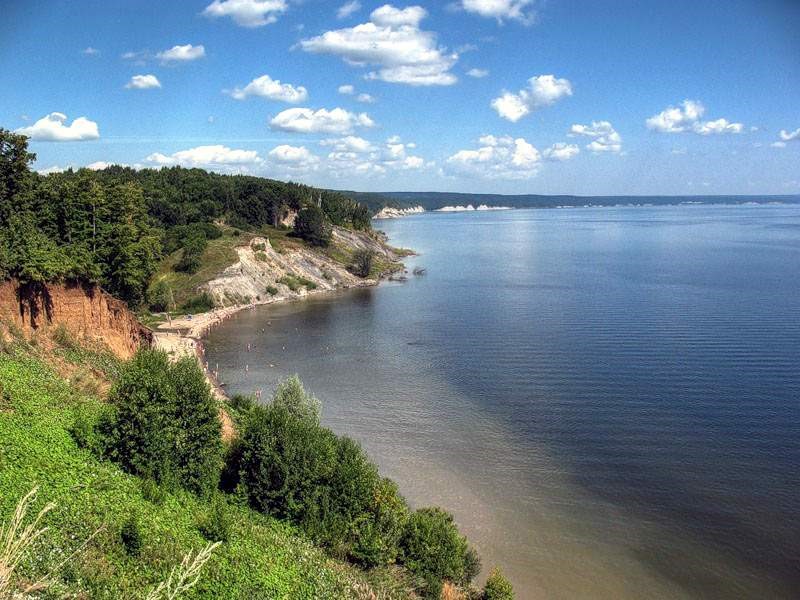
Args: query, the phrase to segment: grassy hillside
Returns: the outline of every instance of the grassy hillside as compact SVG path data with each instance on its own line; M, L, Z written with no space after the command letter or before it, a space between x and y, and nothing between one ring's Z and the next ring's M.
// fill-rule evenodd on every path
M48 501L57 505L44 519L48 529L18 568L24 582L39 580L98 531L82 551L54 574L52 585L32 597L51 598L145 598L150 590L166 577L188 551L200 549L208 543L200 531L212 515L222 515L230 528L228 539L217 548L201 574L198 584L185 598L371 598L373 591L382 598L410 597L391 571L379 570L368 573L332 559L308 542L297 529L237 504L221 495L208 501L186 492L168 492L121 471L115 464L99 459L76 443L74 433L86 416L95 414L104 407L100 396L119 364L101 351L87 351L56 335L61 344L42 338L32 344L20 340L3 342L0 363L0 521L7 522L18 499L38 484L38 498L31 510L34 514ZM133 553L120 534L132 518L137 522L142 547ZM14 337L3 331L6 340Z

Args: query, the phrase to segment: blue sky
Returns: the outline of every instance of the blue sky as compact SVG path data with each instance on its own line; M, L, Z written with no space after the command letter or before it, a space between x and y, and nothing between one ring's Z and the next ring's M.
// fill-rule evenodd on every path
M387 4L365 0L212 0L165 2L106 0L33 1L4 3L0 35L0 126L30 135L39 170L117 163L135 166L187 165L225 172L244 172L342 189L587 194L800 194L800 3L788 0L682 2L530 0L461 0Z

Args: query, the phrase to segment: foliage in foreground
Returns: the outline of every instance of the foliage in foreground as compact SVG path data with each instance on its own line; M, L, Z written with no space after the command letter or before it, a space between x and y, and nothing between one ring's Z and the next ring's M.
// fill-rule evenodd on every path
M32 348L10 342L0 354L0 505L0 522L8 522L17 501L38 480L41 496L57 504L40 522L49 532L36 540L35 551L25 554L15 573L29 583L52 570L98 530L90 544L54 575L42 598L84 597L89 598L142 598L167 580L179 559L209 543L199 529L205 515L211 514L215 502L220 504L228 519L228 539L215 549L196 585L182 597L234 599L285 598L311 599L370 598L373 593L382 598L409 598L402 574L391 569L378 569L366 573L326 556L292 526L239 505L233 498L215 495L212 501L181 489L171 490L121 471L115 463L99 459L93 451L79 447L70 432L78 420L96 421L105 406L96 397L79 392L51 370ZM128 554L119 534L131 515L136 515L142 543L138 557ZM101 363L86 363L85 367L104 368Z
M339 437L319 424L319 402L303 390L300 380L294 377L278 388L272 403L266 406L251 405L237 399L237 406L247 405L245 415L240 421L243 433L229 456L228 477L232 474L239 491L254 509L294 522L336 557L344 558L367 567L400 563L417 577L422 591L429 597L438 598L443 582L447 580L466 587L479 571L478 557L458 531L451 515L436 507L411 512L393 481L380 477L377 469L357 443L346 437Z
M168 486L178 485L200 494L208 494L217 488L222 462L221 426L218 416L218 408L202 372L193 358L187 357L171 364L166 353L152 350L140 350L124 368L110 395L113 410L104 418L100 426L106 455L120 464L129 472Z
M483 600L514 600L514 593L511 583L504 577L499 569L495 567L490 574L484 587L483 596Z

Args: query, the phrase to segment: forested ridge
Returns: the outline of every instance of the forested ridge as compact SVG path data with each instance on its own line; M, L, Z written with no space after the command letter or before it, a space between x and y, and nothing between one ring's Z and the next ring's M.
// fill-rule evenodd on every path
M179 167L137 170L116 165L97 172L86 169L42 175L30 169L36 155L28 151L27 138L0 129L0 276L17 278L24 282L76 280L100 284L111 293L137 307L145 301L148 284L163 257L183 247L185 260L181 267L190 271L207 241L220 235L219 224L253 232L266 225L277 226L292 212L301 212L299 235L316 244L326 244L325 231L332 224L361 230L370 229L370 210L341 193L251 176L218 174Z

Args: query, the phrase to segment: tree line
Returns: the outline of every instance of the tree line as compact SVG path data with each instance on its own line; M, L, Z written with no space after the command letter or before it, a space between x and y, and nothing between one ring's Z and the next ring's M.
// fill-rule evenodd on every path
M366 207L338 192L317 189L301 184L242 175L223 175L179 167L137 170L115 165L99 171L82 169L42 175L30 170L36 154L29 152L26 137L0 129L0 277L15 277L25 283L74 280L100 284L109 292L136 307L144 302L148 284L162 258L182 248L184 252L179 268L188 271L196 270L206 242L220 234L217 222L245 230L257 230L265 226L279 226L290 214L300 212L298 235L317 245L328 244L331 224L365 231L370 228L370 212Z

